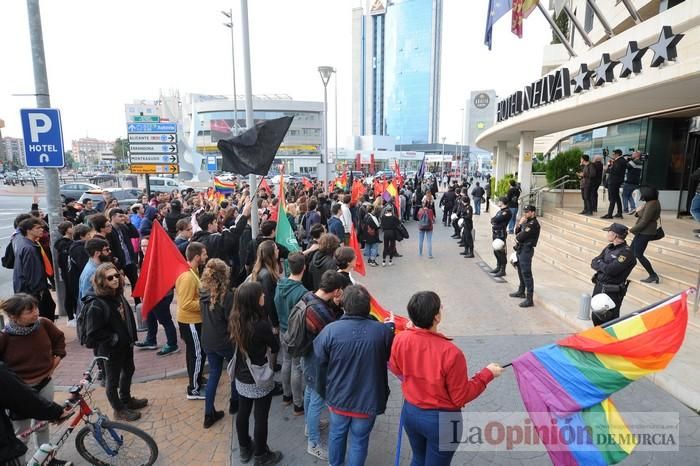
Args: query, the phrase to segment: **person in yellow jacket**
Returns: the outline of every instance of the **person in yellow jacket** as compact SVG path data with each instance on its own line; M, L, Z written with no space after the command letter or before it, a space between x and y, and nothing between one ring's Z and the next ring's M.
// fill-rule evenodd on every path
M176 281L175 290L177 301L176 319L179 327L181 339L185 342L186 350L186 362L188 375L187 400L205 400L204 389L206 384L203 375L205 360L205 353L201 344L202 321L199 292L200 286L199 270L206 262L208 258L206 247L202 243L191 242L186 249L186 258L190 266L190 270L181 274Z

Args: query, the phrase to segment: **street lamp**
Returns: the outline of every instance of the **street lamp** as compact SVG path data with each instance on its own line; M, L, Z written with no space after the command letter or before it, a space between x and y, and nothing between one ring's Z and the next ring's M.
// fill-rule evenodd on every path
M236 74L235 67L235 58L234 35L233 21L232 10L230 9L227 11L220 11L229 21L222 24L230 29L231 35L232 59L233 92L234 94L233 99L234 117L234 121L233 134L237 136L239 127L238 123L237 106Z
M329 174L328 168L329 162L328 157L327 112L328 108L327 95L327 86L335 69L330 66L319 66L318 71L324 87L324 108L323 131L323 144L325 153L322 157L324 175L323 179L324 183L324 190L328 190Z

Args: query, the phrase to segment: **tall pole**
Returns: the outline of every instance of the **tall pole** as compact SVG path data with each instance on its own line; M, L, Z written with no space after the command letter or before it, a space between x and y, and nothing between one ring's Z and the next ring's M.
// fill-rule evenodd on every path
M338 82L337 71L336 69L336 79L334 83L334 94L335 92L334 101L334 108L335 130L335 154L334 159L338 161L338 90L337 86Z
M328 120L327 113L328 115L327 92L327 87L328 86L324 85L324 107L323 134L324 156L324 191L326 190L330 193L329 182L329 161L328 138Z
M222 14L228 18L229 22L223 24L230 29L231 37L232 66L233 97L234 121L234 126L233 131L234 135L238 135L238 131L239 127L238 123L237 106L237 93L236 80L235 57L234 27L232 8L228 12L222 11Z
M248 4L247 0L241 0L241 23L244 70L245 98L246 128L252 128L254 125L251 72L249 32L248 21ZM258 233L257 185L257 176L250 173L248 182L250 186L252 199L251 218L251 230L253 238L257 237Z
M32 55L37 108L51 108L43 38L39 0L27 0L27 4ZM63 220L60 199L58 168L44 168L44 173L47 192L47 199L50 234L54 275L56 279L57 295L59 315L65 315L65 310L63 306L65 294L65 289L63 281L59 279L58 255L54 247L55 242L59 239L58 224Z

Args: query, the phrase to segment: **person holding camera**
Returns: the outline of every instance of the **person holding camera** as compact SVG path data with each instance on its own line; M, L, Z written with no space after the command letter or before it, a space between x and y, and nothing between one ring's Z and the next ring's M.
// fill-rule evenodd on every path
M622 191L622 195L623 211L630 215L634 214L636 207L633 196L633 192L639 188L641 177L643 160L640 151L634 151L628 159L627 157L626 176Z
M620 195L620 189L624 180L627 162L620 149L614 149L612 159L608 161L608 166L606 170L607 176L606 186L608 190L608 196L609 202L608 213L600 218L607 219L612 219L614 210L617 206L617 212L614 217L622 219L622 203Z

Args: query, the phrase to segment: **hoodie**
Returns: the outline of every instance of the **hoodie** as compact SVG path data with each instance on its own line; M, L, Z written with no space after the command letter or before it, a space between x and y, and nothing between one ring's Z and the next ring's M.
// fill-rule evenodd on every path
M337 271L337 264L333 254L325 254L319 250L315 252L310 265L310 270L313 281L313 291L317 291L320 286L322 276L325 271L330 270Z
M291 310L300 299L305 294L309 291L301 282L286 278L281 278L277 283L274 301L278 316L280 330L285 333L288 328L288 320Z
M148 205L145 209L144 217L142 219L139 231L142 238L150 235L153 227L153 222L155 221L157 214L157 209Z

